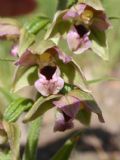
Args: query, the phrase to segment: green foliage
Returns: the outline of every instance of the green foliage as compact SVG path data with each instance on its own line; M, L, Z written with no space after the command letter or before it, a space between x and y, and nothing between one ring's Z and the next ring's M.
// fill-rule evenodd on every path
M100 109L98 105L94 99L94 97L89 93L83 91L79 89L75 89L77 90L74 90L70 92L69 91L69 95L74 96L74 95L79 99L81 100L82 106L80 107L84 106L84 108L97 114L100 121L103 122L104 122L104 121L101 110Z
M54 157L50 159L52 160L69 160L70 155L75 145L75 141L73 140L69 140L71 139L67 140L60 150L53 156Z
M5 121L4 120L3 125L7 134L10 146L11 152L11 154L12 160L19 160L19 156L20 146L20 130L18 125L14 123L9 123Z
M78 120L83 124L88 126L89 124L90 126L91 116L91 112L85 109L83 104L83 108L78 112L77 116L77 120Z
M10 152L0 152L0 160L11 160L11 157Z
M25 116L24 118L24 122L27 122L33 120L38 117L44 114L45 112L53 107L53 105L51 101L52 100L60 97L60 95L52 95L46 98L41 96L33 105L31 109L29 111Z
M96 30L92 31L91 35L92 43L92 47L91 47L94 52L104 60L108 60L109 58L108 44L106 39L106 35L105 32L102 32L97 30L95 31Z
M18 98L16 99L11 103L10 104L6 109L4 115L4 119L9 122L15 122L19 117L22 113L23 112L31 108L32 104L32 101L28 99L22 98Z
M36 155L38 144L39 139L40 131L42 120L42 118L40 117L35 120L31 122L30 127L29 125L28 137L24 153L23 158L23 160L36 160Z
M15 123L20 116L24 111L28 111L27 112L23 120L25 122L33 121L29 123L30 125L27 142L23 158L23 160L36 160L36 153L38 142L41 123L41 116L47 111L53 107L53 100L59 99L62 96L67 95L74 96L80 100L80 110L76 118L80 122L85 125L89 125L91 118L91 111L97 114L100 121L104 122L103 116L101 111L93 96L89 89L88 84L96 83L107 80L117 80L113 77L114 78L109 77L105 78L105 77L89 81L85 78L84 74L81 69L81 60L75 60L74 55L69 49L66 40L66 35L69 30L71 26L71 21L63 21L63 16L67 11L63 9L67 9L77 2L76 0L39 0L39 4L38 11L35 12L39 15L32 14L34 15L30 16L30 20L27 20L28 16L24 17L23 20L28 22L23 25L18 23L18 21L11 19L6 19L0 18L0 22L3 24L7 23L17 27L20 29L20 37L11 39L15 41L13 43L5 42L1 42L0 49L1 56L1 60L5 58L7 60L12 59L10 55L8 55L11 45L15 44L19 44L19 52L18 57L14 58L13 60L19 59L24 52L28 49L34 54L42 55L48 49L52 47L57 46L68 56L68 55L72 57L72 61L67 64L65 64L60 60L55 61L55 65L59 67L61 72L61 76L64 80L65 84L63 89L56 95L51 95L47 97L43 97L42 95L32 92L32 94L35 98L34 103L29 99L23 98L19 98L14 94L9 93L7 88L11 88L11 84L13 76L13 72L15 67L6 61L0 61L0 87L0 95L2 95L3 99L1 97L0 108L0 115L1 125L2 123L4 128L0 129L0 135L5 139L0 143L5 143L9 142L11 151L12 152L0 153L0 160L19 160L20 138L20 132L18 124ZM120 39L119 28L119 17L120 11L118 6L114 10L115 3L120 4L119 0L109 0L111 1L102 0L102 1L112 23L116 30L115 31L111 30L106 36L106 32L101 32L97 30L92 30L90 37L92 40L92 50L100 57L104 60L109 60L109 55L112 54L112 59L110 63L115 64L118 59L120 47L118 43L113 43L114 40L118 41ZM38 72L41 68L38 65L34 66L24 67L18 66L15 76L12 88L14 92L26 87L34 87L34 83L38 78ZM76 142L76 138L74 137L68 140L60 150L55 154L51 160L68 160L70 156L71 152L74 147ZM101 4L101 0L79 0L79 2L83 2L93 7L97 10L104 10ZM6 109L6 104L1 102L5 100L9 104ZM108 44L114 44L110 46L110 54L108 51ZM91 58L89 54L88 59ZM35 92L37 93L37 89Z
M48 17L40 16L33 18L33 20L29 22L27 22L24 26L28 32L32 34L36 34L42 29L44 29L49 22L50 21Z
M40 8L40 12L45 15L50 17L52 19L57 8L57 5L58 1L56 0L39 0Z
M36 66L34 66L30 68L26 67L18 67L18 69L17 69L13 84L13 91L15 92L21 89L22 88L23 88L27 86L33 85L35 80L36 80L38 76L37 75L37 70Z

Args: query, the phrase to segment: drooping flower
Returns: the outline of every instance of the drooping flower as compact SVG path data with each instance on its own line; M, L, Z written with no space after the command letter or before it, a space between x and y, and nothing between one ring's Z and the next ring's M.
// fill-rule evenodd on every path
M52 63L55 62L55 58L57 58L58 60L58 58L64 62L62 63L67 63L71 61L71 57L67 55L58 48L59 47L53 46L55 47L52 47L48 49L45 50L44 53L38 54L33 53L35 54L33 54L31 50L27 49L29 50L26 50L26 52L22 54L22 55L16 63L17 65L26 66L30 66L32 63L32 65L37 64L41 66L41 65L44 66L48 64L48 63Z
M99 10L87 4L83 3L79 3L75 5L70 8L63 17L64 20L73 20L75 24L84 24L90 27L91 27L95 28L94 27L99 30L103 31L109 28L110 24L106 15L104 11L105 10Z
M96 29L100 31L104 31L109 28L110 24L103 10L98 10L84 3L79 3L73 6L64 14L63 18L66 22L66 20L71 20L72 25L71 26L67 34L67 39L68 45L71 51L72 50L75 54L79 54L82 53L90 48L91 48L92 44L90 37L92 30L96 30Z
M74 124L73 125L73 121L75 118L80 109L80 100L77 98L73 96L71 96L65 95L67 96L63 96L59 99L61 100L55 101L53 103L58 110L59 112L60 113L56 115L56 117L57 115L55 124L54 128L54 131L65 131L65 130L73 128Z
M91 32L84 27L86 26L80 25L74 25L76 26L72 26L69 31L67 35L67 42L69 47L75 54L80 53L78 54L82 53L90 48L92 44L89 38L90 33Z
M64 81L60 76L60 71L58 67L54 66L46 66L40 69L39 78L35 83L35 87L38 91L39 92L44 96L48 96L52 94L56 94L62 89L64 85Z
M52 94L56 94L62 89L64 85L64 81L60 76L60 70L58 65L57 67L57 59L59 59L63 61L63 63L67 63L71 61L71 57L68 56L64 53L57 47L55 46L45 50L44 53L38 54L33 53L28 49L20 58L16 63L16 65L24 66L28 66L29 67L33 65L37 65L38 67L38 75L39 79L35 81L35 83L34 85L36 89L39 93L44 96L48 96Z

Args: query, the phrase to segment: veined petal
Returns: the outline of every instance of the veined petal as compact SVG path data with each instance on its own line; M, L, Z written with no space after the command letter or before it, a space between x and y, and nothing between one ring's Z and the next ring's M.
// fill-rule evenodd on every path
M77 114L80 109L80 100L78 98L71 96L70 96L66 95L68 96L63 96L59 99L61 100L55 101L52 103L61 111L66 115L73 119L75 118Z
M33 54L28 50L26 50L26 51L19 59L16 63L16 65L25 66L31 66L37 64L37 56Z
M67 122L65 116L63 113L59 112L58 112L56 116L56 121L55 122L54 129L55 133L57 131L65 131L65 130L73 128L74 124L73 125L72 119L68 119Z
M67 35L67 41L69 48L73 51L77 50L80 44L80 37L78 33L77 32L77 31L73 25Z
M78 18L84 11L86 7L86 4L81 4L83 3L79 4L78 4L70 8L67 12L63 17L64 20L73 19Z
M80 27L72 26L70 30L67 35L67 42L70 49L76 54L80 54L87 50L91 47L92 44L89 38L90 31L86 31L88 30L84 29L84 26L80 25Z
M58 67L56 68L54 72L53 71L53 67L51 66L47 66L42 69L46 71L41 71L39 75L39 79L35 82L35 87L38 91L39 92L44 96L48 96L52 94L56 94L62 89L64 85L64 81L60 76L60 71Z
M57 47L54 47L54 48L56 51L58 55L59 59L63 61L63 63L69 63L71 61L71 57L67 55L63 52Z
M88 34L84 35L84 36L81 41L81 43L79 47L76 51L73 52L76 54L80 54L86 51L90 48L91 48L92 44L92 43L89 38Z

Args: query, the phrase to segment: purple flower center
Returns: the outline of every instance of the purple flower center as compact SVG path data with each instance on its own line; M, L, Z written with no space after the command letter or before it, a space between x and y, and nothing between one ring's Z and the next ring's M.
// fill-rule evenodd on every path
M40 73L45 76L47 80L53 79L52 78L52 77L56 70L56 67L54 66L46 66L40 70Z
M75 25L75 27L77 31L81 38L82 37L89 31L84 27L84 26L80 24L81 25Z
M72 118L66 114L63 112L62 112L64 116L65 120L65 122L67 122Z

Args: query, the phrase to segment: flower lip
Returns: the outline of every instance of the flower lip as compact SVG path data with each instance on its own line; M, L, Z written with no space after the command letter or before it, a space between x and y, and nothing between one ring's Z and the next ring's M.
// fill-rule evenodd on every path
M67 122L71 120L71 117L64 112L62 110L62 113L64 117L65 122Z
M87 32L88 34L88 31L86 27L85 27L81 24L79 25L75 25L75 28L80 36L81 37L83 37Z
M45 76L47 80L53 79L52 78L52 77L54 74L56 70L56 66L48 66L50 65L46 66L40 70L40 73Z

